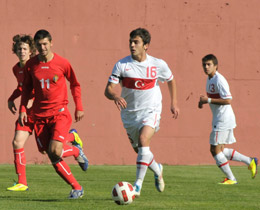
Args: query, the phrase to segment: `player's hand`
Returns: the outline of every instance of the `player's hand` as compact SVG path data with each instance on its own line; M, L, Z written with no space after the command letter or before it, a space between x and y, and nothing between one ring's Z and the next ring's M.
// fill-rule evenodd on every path
M76 110L75 113L75 118L76 122L77 122L83 119L84 115L84 111L82 111Z
M198 108L202 109L203 107L203 105L199 100L198 104Z
M176 119L178 118L180 111L178 107L177 106L173 106L173 104L171 107L171 111L173 115L173 118Z
M18 121L21 126L24 126L24 122L27 122L27 113L25 112L21 112L19 115Z
M14 114L15 114L17 110L14 102L12 101L8 101L8 107L10 111Z
M209 103L208 102L208 97L201 94L200 97L199 103L198 104L198 108L202 109L203 108L203 104Z
M32 107L34 100L32 99L30 99L27 104L26 108L29 109Z
M115 103L119 111L121 111L121 109L125 109L127 107L127 103L124 98L120 97L116 97L114 100Z

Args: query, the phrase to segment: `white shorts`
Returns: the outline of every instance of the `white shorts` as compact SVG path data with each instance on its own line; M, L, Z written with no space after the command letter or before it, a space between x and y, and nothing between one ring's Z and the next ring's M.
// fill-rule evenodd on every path
M231 130L221 131L212 131L210 135L210 143L211 145L228 144L232 144L236 142L236 140L234 136L233 129L229 129Z
M121 117L124 127L125 128L131 144L133 148L138 148L139 134L140 129L144 126L149 126L153 128L155 128L156 133L159 129L160 122L161 116L161 109L156 110L146 109L148 110L144 110L133 112L121 112Z

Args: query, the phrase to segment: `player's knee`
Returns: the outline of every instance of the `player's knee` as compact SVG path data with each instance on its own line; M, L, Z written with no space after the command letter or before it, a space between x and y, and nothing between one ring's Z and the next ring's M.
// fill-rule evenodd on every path
M60 158L62 153L62 149L61 151L60 148L56 147L52 147L50 148L49 149L48 154L51 160L56 160Z
M13 143L13 148L15 149L19 149L24 147L24 142L26 141L22 141L17 138L14 138Z
M149 140L147 136L145 134L141 134L139 137L139 146L147 146L148 140Z

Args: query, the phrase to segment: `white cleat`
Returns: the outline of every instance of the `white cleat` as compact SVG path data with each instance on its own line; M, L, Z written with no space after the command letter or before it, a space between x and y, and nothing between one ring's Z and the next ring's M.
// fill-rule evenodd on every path
M165 187L165 184L163 178L163 166L160 164L158 164L159 168L160 168L161 172L160 176L154 175L155 181L155 185L156 189L160 192L163 192Z
M134 188L134 194L136 198L140 197L140 194L141 190L140 186L136 185L132 188Z

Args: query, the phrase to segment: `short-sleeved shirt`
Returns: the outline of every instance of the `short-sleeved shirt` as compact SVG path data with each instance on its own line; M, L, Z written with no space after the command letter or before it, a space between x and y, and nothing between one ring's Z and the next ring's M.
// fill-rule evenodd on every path
M212 130L215 131L222 131L232 129L236 127L236 121L234 113L231 104L225 105L209 104L213 115L212 126ZM217 71L213 77L207 79L207 83L206 87L207 95L210 98L232 99L232 95L231 95L229 86L227 80Z
M109 78L109 82L118 84L120 81L122 88L121 96L126 100L127 104L127 108L122 110L122 112L135 112L140 110L157 108L161 106L162 96L161 91L159 86L159 82L169 81L173 79L173 75L166 62L161 59L156 58L151 56L147 54L146 60L142 62L135 61L130 55L118 61L115 65L113 69L112 74Z

